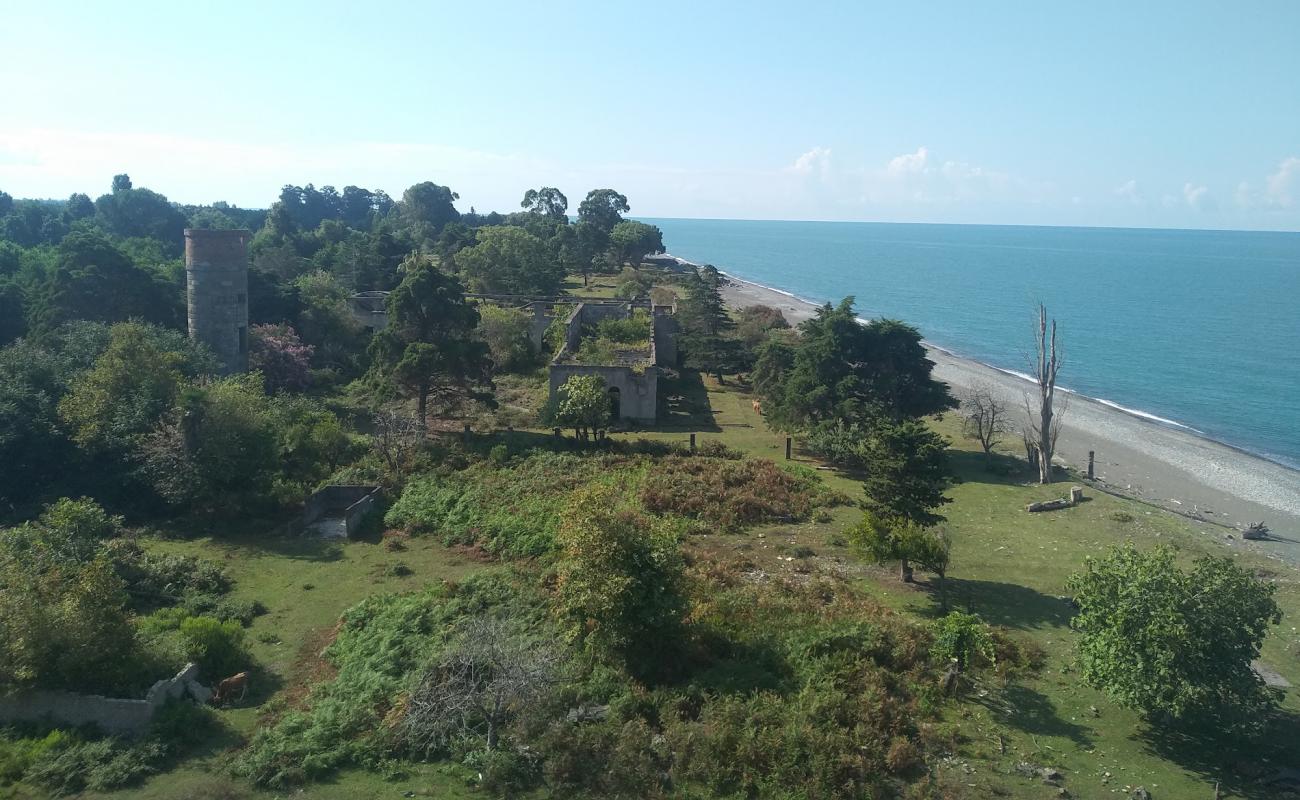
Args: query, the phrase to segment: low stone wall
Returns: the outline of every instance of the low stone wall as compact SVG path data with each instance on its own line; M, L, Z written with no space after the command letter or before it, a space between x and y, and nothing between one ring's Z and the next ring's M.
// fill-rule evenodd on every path
M0 723L47 721L57 725L72 727L93 724L106 733L117 735L135 735L144 731L149 725L155 712L169 700L186 698L205 704L211 696L211 691L197 683L198 667L191 662L173 678L156 682L144 699L127 699L49 690L29 690L0 697Z
M300 535L306 533L313 524L326 517L334 517L343 520L343 528L349 538L355 534L368 512L372 510L379 497L380 488L372 485L332 485L321 488L307 498L301 515L288 523L287 530L288 535Z

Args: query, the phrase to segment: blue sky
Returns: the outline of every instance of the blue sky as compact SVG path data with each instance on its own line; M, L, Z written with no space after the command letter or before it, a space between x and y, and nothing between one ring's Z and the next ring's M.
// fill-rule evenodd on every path
M284 183L357 184L394 193L421 179L447 184L461 194L463 208L511 210L528 187L555 184L575 201L591 187L618 187L640 216L860 220L1277 229L1300 230L1300 2L880 3L438 3L263 2L6 3L0 43L0 188L18 197L103 192L118 171L179 201L266 206Z

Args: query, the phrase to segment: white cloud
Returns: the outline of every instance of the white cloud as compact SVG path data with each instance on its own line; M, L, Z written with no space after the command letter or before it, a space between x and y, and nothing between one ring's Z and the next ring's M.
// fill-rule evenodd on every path
M923 173L927 172L928 150L925 146L921 146L915 153L899 155L890 160L886 168L886 172L891 175L901 175Z
M1120 198L1134 205L1141 205L1145 203L1145 198L1136 180L1131 179L1115 189L1114 194Z
M1300 157L1291 156L1283 160L1279 165L1277 171L1266 178L1266 197L1269 204L1286 209L1291 208L1295 202L1294 192L1300 191Z
M788 172L800 175L811 176L815 175L823 180L829 178L832 167L832 152L830 148L817 146L799 156L792 165L786 168Z
M1209 194L1209 189L1203 185L1197 186L1190 182L1186 182L1183 188L1183 197L1188 206L1199 211L1208 210L1212 209L1214 205L1213 199Z

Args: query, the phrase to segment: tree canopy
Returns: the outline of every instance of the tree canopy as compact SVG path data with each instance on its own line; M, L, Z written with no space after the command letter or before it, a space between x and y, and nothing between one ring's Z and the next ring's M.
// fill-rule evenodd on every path
M529 295L546 295L558 293L564 278L563 267L554 259L542 240L519 228L507 226L483 228L478 232L476 244L461 249L454 257L455 264L473 290L478 292Z

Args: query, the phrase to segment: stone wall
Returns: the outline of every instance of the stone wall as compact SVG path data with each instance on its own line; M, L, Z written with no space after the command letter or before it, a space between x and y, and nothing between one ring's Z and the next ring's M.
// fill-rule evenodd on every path
M185 229L184 234L189 336L207 345L218 357L224 375L246 371L248 363L248 262L246 246L252 235L248 230L223 230Z
M301 516L288 524L289 535L301 535L323 518L332 517L342 521L338 527L350 538L355 535L368 513L373 509L379 498L381 488L371 485L329 485L321 488L308 497Z
M155 712L169 700L187 699L206 704L212 692L197 682L198 667L191 663L172 678L158 681L149 691L144 699L115 698L49 690L27 690L0 698L0 723L47 721L57 725L72 727L93 723L106 733L117 735L135 735L144 731L149 725Z
M558 364L552 364L549 370L549 379L551 396L555 395L567 380L574 375L597 375L605 381L607 390L618 388L619 400L619 418L652 425L657 421L657 385L659 369L648 365L640 374L633 367L619 366L572 364Z

